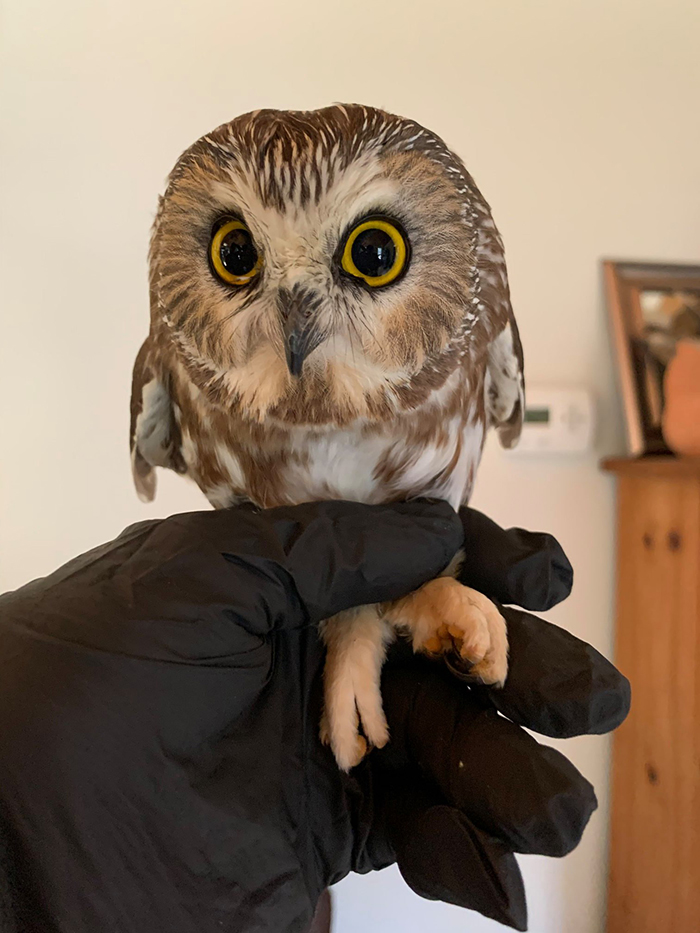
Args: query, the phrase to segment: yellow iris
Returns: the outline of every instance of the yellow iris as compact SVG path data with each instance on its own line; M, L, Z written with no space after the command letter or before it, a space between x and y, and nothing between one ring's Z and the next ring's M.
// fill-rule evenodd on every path
M341 263L342 269L351 276L361 279L372 287L380 287L395 281L405 268L408 257L408 247L404 235L394 223L382 218L369 218L356 226L348 236L343 249Z
M234 219L222 223L215 232L210 245L210 257L213 268L219 278L228 284L235 285L245 285L252 281L259 273L263 265L262 257L257 251L250 231L242 221Z

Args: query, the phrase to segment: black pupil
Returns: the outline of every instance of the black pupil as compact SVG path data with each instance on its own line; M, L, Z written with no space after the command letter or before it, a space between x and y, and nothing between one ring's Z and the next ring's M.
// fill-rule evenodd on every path
M246 276L254 269L258 259L258 255L250 233L244 229L233 229L223 237L220 248L220 256L223 267L232 275L240 277Z
M358 234L353 243L351 250L352 259L359 272L368 277L379 277L384 275L392 269L396 260L396 246L391 236L383 230L376 228L370 228Z

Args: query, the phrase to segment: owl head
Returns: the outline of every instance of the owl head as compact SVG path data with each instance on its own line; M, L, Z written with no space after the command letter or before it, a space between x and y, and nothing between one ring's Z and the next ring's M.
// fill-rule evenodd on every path
M237 118L197 141L180 158L172 172L155 221L150 257L152 329L162 329L194 382L218 405L231 405L248 418L289 423L345 423L353 418L391 416L398 406L415 404L421 393L438 387L465 358L478 368L510 313L502 246L488 208L462 164L439 138L414 122L360 105L338 105L311 112L258 111Z

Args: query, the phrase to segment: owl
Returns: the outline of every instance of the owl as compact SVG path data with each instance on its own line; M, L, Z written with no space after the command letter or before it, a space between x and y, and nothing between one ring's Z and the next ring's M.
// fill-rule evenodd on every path
M136 492L146 501L155 495L157 466L192 477L215 509L246 501L268 507L334 498L380 504L422 496L444 499L456 509L469 500L487 429L494 425L506 447L518 441L523 413L523 354L510 302L503 247L488 206L459 158L437 136L413 121L362 105L337 105L310 112L257 111L238 117L195 142L177 161L158 206L150 248L150 332L135 361L131 404L131 453ZM435 656L456 651L484 683L502 684L507 674L507 640L503 619L493 603L453 578L458 557L443 575L397 603L360 607L323 622L326 657L322 733L342 769L353 767L369 747L385 745L389 736L381 702L380 675L387 647L398 631L411 638L414 648Z

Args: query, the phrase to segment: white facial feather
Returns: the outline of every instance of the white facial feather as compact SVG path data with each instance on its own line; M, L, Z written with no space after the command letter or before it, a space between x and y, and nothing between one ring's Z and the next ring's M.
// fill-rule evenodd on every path
M210 193L223 209L243 216L265 259L263 290L259 297L236 313L226 315L220 338L242 354L252 329L264 332L268 342L249 359L241 359L225 375L228 386L243 397L256 417L262 418L287 388L289 376L285 362L276 296L279 288L305 287L326 297L317 310L317 324L328 336L307 360L306 366L337 365L344 369L343 379L337 379L358 395L390 377L401 383L411 376L409 371L387 369L380 345L373 339L373 331L364 320L366 296L338 295L339 287L332 273L334 253L346 229L361 216L381 205L390 212L401 195L396 182L386 177L375 154L368 152L334 177L332 185L322 178L325 190L318 203L308 202L302 210L292 199L283 211L261 201L254 176L231 169L231 187L219 181L211 181ZM375 311L389 310L401 296L401 282L390 294L373 296Z

